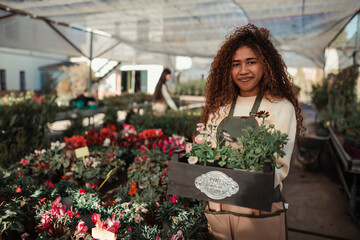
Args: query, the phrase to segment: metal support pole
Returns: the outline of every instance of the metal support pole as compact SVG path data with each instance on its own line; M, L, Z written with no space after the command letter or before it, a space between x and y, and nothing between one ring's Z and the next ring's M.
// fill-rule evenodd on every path
M356 66L358 63L359 45L360 37L360 30L359 32L360 26L360 15L358 12L357 17L357 28L355 40L355 44L354 57L354 65Z
M92 68L91 70L93 55L93 33L91 30L90 35L90 56L89 61L90 59L89 66L89 77L88 90L88 94L91 98L92 93L91 89L92 85Z

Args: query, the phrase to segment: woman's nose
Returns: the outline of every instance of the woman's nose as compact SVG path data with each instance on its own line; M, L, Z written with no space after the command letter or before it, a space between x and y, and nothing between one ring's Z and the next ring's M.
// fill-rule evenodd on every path
M242 64L244 65L241 65L240 74L243 75L248 73L249 72L247 67L246 64Z

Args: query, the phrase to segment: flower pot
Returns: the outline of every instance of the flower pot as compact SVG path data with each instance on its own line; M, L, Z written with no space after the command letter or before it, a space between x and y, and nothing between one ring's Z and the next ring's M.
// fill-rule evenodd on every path
M90 229L94 227L95 227L95 225L92 220L92 213L80 213L80 218L84 221L86 226Z
M73 198L69 196L67 197L62 197L60 203L61 203L66 206L66 209L70 209L70 207L74 204L73 199Z
M264 165L264 172L250 172L243 170L237 170L218 167L212 167L201 165L192 165L185 162L183 160L179 161L179 155L180 151L175 151L172 159L169 164L168 179L168 186L167 193L174 195L201 200L218 202L267 211L271 211L273 193L274 189L274 170L271 166L271 162Z

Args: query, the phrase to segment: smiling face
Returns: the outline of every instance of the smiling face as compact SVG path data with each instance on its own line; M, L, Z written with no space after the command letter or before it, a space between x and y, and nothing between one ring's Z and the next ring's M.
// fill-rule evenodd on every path
M240 96L245 97L256 96L259 90L259 84L264 74L264 68L262 62L254 52L252 49L246 46L241 46L235 53L233 57L231 75L234 82L240 89Z

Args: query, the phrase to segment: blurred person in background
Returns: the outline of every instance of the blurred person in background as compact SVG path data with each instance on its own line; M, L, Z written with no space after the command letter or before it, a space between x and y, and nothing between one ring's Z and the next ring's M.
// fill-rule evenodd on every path
M168 68L164 68L156 87L155 90L153 97L153 104L152 108L154 112L155 115L161 115L165 113L168 107L173 110L177 111L179 109L178 108L173 100L170 95L170 93L168 87L166 83L171 79L171 72Z

